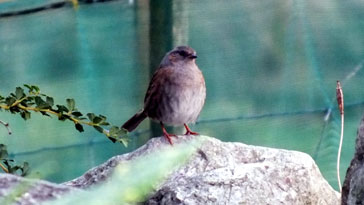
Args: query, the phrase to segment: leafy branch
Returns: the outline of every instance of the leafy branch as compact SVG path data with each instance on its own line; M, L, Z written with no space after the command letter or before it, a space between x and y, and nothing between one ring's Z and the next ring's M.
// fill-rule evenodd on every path
M56 116L61 121L70 121L74 123L76 129L80 132L84 131L83 125L91 126L104 135L113 142L119 142L127 146L129 140L127 137L125 130L116 126L111 126L109 122L106 121L106 117L102 115L96 115L93 113L87 113L85 116L76 108L74 99L66 99L66 105L62 105L60 104L54 105L54 99L51 97L40 92L39 86L24 84L24 87L16 87L15 93L11 93L6 97L0 96L0 110L8 111L13 114L20 114L25 121L31 118L31 112L36 112L49 117ZM28 91L24 92L24 88Z
M24 162L22 166L18 165L13 166L14 160L8 158L8 154L6 145L2 144L0 144L0 161L3 163L0 163L0 167L3 171L7 173L16 174L20 171L20 175L23 176L24 176L28 175L30 170L29 168L29 164L26 162Z
M13 165L15 166L11 165L14 164L14 160L8 158L8 153L6 145L2 144L0 144L0 163L0 167L4 172L14 174L18 174L18 170L20 170L20 174L21 176L25 176L29 174L30 169L29 168L29 164L26 162L24 162L22 166L18 165ZM10 123L6 123L0 120L0 124L4 125L7 129L8 130L8 134L11 135L12 133L9 124Z

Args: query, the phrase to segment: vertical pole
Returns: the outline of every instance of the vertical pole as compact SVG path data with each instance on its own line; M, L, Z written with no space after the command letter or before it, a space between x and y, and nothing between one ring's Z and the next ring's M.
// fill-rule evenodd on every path
M148 85L144 83L150 81L149 71L150 73L149 64L149 60L150 46L149 37L150 17L149 0L136 0L134 8L135 22L134 22L136 33L136 43L135 41L136 49L136 55L135 53L136 64L138 68L138 72L140 73L138 77L142 83L139 84L142 86L138 86L136 92L139 92L143 96L146 92ZM143 145L149 140L151 133L148 133L137 136L136 141L136 145ZM142 107L143 105L143 97L139 101Z
M149 38L150 47L149 58L149 66L150 75L151 77L158 67L165 53L172 49L173 45L172 29L173 19L172 13L173 9L173 0L150 0L149 4L150 12ZM151 126L152 136L158 136L162 135L162 132L159 123L151 121Z

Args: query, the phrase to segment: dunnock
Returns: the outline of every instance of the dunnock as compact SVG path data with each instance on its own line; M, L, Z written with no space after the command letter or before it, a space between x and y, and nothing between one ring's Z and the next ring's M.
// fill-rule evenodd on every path
M183 124L186 129L186 135L198 135L198 133L191 131L187 124L190 123L194 123L203 107L206 95L206 90L204 78L195 61L197 57L195 50L187 46L178 46L166 54L162 60L157 70L154 74L150 82L144 101L144 108L122 125L122 127L130 132L133 130L147 117L160 122L165 138L166 137L170 144L172 144L171 136L177 136L167 132L163 124L173 125L175 126Z

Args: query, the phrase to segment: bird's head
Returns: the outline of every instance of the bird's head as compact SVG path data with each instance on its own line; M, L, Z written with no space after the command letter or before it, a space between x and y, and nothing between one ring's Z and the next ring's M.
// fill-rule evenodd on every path
M196 51L190 47L188 46L178 46L166 54L162 61L162 64L166 65L170 64L179 63L194 63L196 58L197 58Z

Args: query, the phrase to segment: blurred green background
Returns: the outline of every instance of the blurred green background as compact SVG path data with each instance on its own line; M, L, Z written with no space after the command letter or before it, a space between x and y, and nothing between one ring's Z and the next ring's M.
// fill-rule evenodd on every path
M364 110L363 70L364 50L364 2L359 0L339 1L270 0L266 1L170 1L122 0L102 3L80 4L77 8L67 5L60 8L23 15L0 17L0 94L4 96L13 91L15 87L25 83L38 85L43 92L55 98L55 103L62 104L66 98L74 98L79 111L106 115L112 124L120 125L141 108L150 77L165 52L177 45L188 44L196 50L199 56L197 62L204 74L207 86L207 99L198 123L191 128L195 131L227 141L242 142L247 144L296 150L308 153L315 159L322 173L332 186L337 190L336 173L336 160L340 129L340 120L335 97L336 80L342 81L345 99L345 134L341 165L341 175L343 179L353 154L356 131ZM23 121L21 117L0 111L0 119L9 122L14 134L8 137L5 127L0 126L0 143L5 143L16 161L28 161L33 171L43 178L55 182L63 182L74 178L115 155L131 151L142 145L152 136L158 135L148 119L131 135L132 140L128 148L112 143L92 128L86 128L85 133L78 133L71 122L62 122L35 114L30 121ZM32 8L56 2L41 0L2 0L0 4L0 14Z

